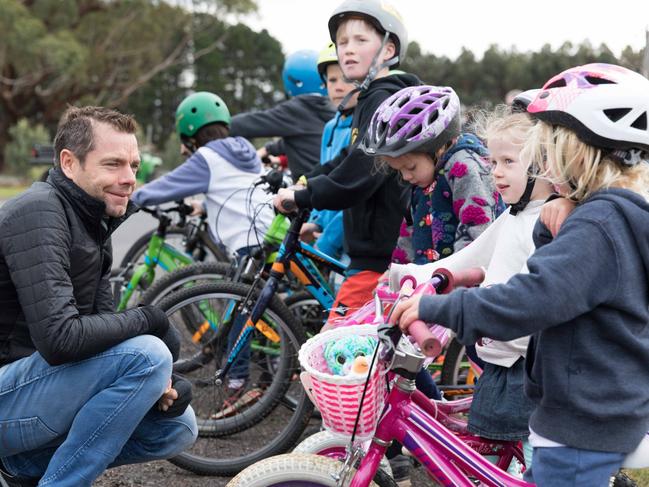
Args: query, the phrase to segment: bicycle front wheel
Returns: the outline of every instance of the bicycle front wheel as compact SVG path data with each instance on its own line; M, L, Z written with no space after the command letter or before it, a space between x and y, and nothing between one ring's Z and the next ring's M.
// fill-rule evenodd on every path
M240 473L228 483L226 487L334 487L338 485L336 478L341 470L342 463L330 458L313 454L291 453L270 458L253 465ZM370 487L395 487L396 483L379 471L373 482L370 483ZM375 482L380 475L380 483Z
M243 365L245 385L241 394L232 401L230 377L225 377L222 383L215 381L216 372L222 368L228 356L228 332L238 316L240 306L250 294L254 302L256 294L245 283L217 282L192 287L173 293L158 303L183 335L180 363L190 357L198 357L194 367L184 369L186 376L193 384L192 406L196 412L199 428L199 438L192 448L170 461L176 465L201 475L234 475L249 465L262 459L288 450L295 444L309 421L313 408L302 388L299 379L298 351L305 338L304 330L276 295L261 318L268 327L263 334L256 329L249 347L250 355Z
M445 354L444 361L442 365L441 380L441 385L474 385L477 378L477 373L473 368L466 354L465 347L454 338L449 344Z

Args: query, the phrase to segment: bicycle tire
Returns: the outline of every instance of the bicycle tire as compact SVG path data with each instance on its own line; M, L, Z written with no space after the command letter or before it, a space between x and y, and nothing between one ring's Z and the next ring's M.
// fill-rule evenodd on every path
M453 338L447 348L442 366L441 379L441 385L466 385L468 380L468 384L472 384L472 374L470 366L467 368L461 365L468 362L468 358L466 357L465 346L458 342L456 338Z
M328 431L321 431L309 436L299 443L293 450L294 453L303 453L320 455L339 460L344 459L349 441ZM392 475L390 464L385 455L380 464L379 468L391 477Z
M197 284L202 282L222 280L231 274L233 270L232 265L222 262L200 262L181 267L155 280L154 282L140 298L140 302L146 305L155 304L174 291L179 289L191 282Z
M307 291L300 291L289 295L284 299L284 303L293 313L302 324L307 334L312 335L319 333L326 320L326 311L313 295Z
M337 487L336 477L341 467L341 462L330 458L312 454L292 453L268 458L244 470L230 481L225 487ZM394 487L398 484L383 472L379 470L370 484L370 487Z
M279 357L276 363L260 337L260 345L250 358L250 381L256 380L260 383L263 376L268 381L263 388L257 387L260 394L249 407L229 417L221 415L221 397L225 384L218 386L211 382L222 354L216 353L212 360L186 376L194 385L192 405L196 413L199 426L199 438L192 448L169 460L173 464L200 475L234 475L246 467L264 458L287 451L296 444L302 432L307 426L313 407L300 384L297 354L299 347L305 340L304 330L278 297L274 296L263 318L280 336ZM167 313L173 323L180 326L181 334L186 333L184 319L178 311L208 301L212 309L245 299L250 289L245 283L216 282L194 286L172 293L157 304ZM186 340L182 340L181 357L196 350L186 348ZM296 400L290 404L284 398L289 395Z

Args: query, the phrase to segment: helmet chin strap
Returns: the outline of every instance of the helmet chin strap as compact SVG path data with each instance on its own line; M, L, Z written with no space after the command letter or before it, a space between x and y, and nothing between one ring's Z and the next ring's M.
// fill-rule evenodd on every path
M532 177L528 177L525 190L519 201L515 203L510 205L510 215L514 216L521 211L523 211L530 201L531 195L537 178Z
M625 150L616 150L612 151L609 155L617 161L618 163L628 167L634 166L642 162L647 160L648 153L640 149L629 149Z
M194 139L190 137L182 137L181 140L182 145L186 148L193 154L197 149L196 144Z
M337 109L341 113L354 94L360 91L366 91L369 87L370 83L375 79L377 75L383 68L393 66L399 62L399 57L396 56L380 64L379 63L379 58L383 49L386 45L389 39L389 32L386 31L385 33L380 47L373 59L365 79L361 82L349 79L343 74L343 79L345 82L354 84L355 88L344 97Z

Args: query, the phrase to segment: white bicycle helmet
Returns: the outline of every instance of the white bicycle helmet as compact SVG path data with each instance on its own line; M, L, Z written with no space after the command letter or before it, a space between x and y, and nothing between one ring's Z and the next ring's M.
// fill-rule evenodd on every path
M583 142L599 148L621 151L640 151L649 152L649 80L641 75L624 67L601 63L594 63L568 69L550 79L543 87L527 108L528 112L539 119L548 123L566 127L574 131Z

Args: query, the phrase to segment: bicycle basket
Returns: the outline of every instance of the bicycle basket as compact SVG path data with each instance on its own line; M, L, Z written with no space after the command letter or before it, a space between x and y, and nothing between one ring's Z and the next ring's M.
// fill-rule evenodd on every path
M337 328L326 331L313 337L303 344L299 352L299 360L303 369L301 380L309 396L321 413L323 426L333 434L347 438L352 435L367 376L339 376L329 373L323 354L323 349L328 342L337 340L348 335L368 336L377 337L377 325L359 325ZM384 405L386 390L383 366L375 363L370 372L370 379L363 403L355 438L359 440L366 440L372 437Z

